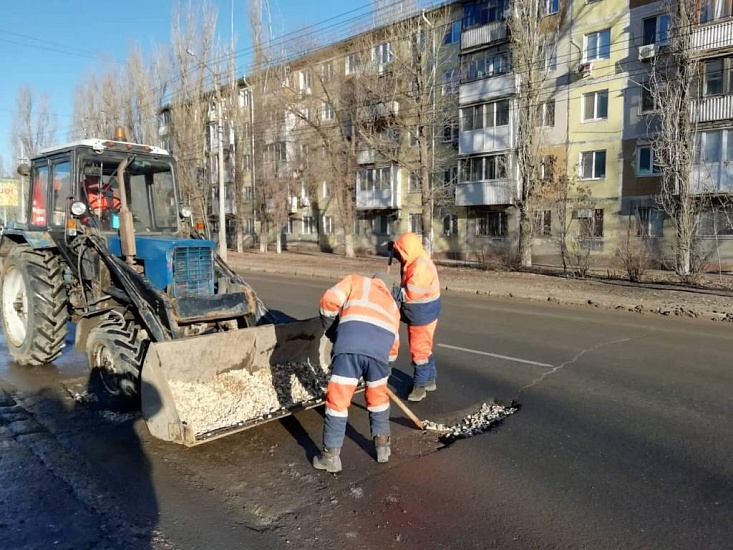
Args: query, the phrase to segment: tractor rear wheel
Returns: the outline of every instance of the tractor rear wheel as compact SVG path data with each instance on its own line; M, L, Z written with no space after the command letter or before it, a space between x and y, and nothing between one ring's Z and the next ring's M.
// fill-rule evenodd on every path
M89 377L89 388L99 401L100 405L107 409L121 411L138 410L140 406L140 372L147 348L148 342L142 335L139 327L132 322L118 317L109 317L90 331L87 341L87 356L91 371Z
M140 373L147 348L148 342L143 336L139 327L132 322L116 317L110 317L90 331L87 343L87 353L90 370L89 388L99 401L101 406L108 409L120 411L138 410L140 403Z
M49 250L33 250L26 245L18 245L13 248L4 260L2 270L2 286L0 303L5 338L10 354L17 364L25 366L38 366L52 362L59 356L65 345L65 338L68 332L68 301L60 257Z

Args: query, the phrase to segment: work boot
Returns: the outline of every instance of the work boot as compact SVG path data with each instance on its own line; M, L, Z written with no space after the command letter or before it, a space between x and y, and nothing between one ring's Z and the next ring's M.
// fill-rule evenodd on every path
M408 396L408 400L412 402L418 402L423 400L427 395L425 386L420 386L414 385L411 392Z
M391 454L390 441L390 436L378 435L374 437L377 460L378 463L387 463Z
M428 392L436 391L437 389L436 381L434 380L429 380L425 386L425 390Z
M324 448L322 454L313 458L313 467L320 470L325 470L330 473L338 473L342 471L342 464L340 458L340 448L328 449Z

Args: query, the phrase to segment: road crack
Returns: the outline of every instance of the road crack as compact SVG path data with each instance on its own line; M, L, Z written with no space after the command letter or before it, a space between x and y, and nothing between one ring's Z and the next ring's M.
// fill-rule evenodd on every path
M635 340L640 340L656 331L652 329L642 334L620 339L605 342L601 342L595 345L580 351L571 359L558 365L554 366L529 383L519 389L514 399L518 400L522 392L539 384L547 378L566 367L576 363L579 359L585 355L601 348L617 344L626 343Z

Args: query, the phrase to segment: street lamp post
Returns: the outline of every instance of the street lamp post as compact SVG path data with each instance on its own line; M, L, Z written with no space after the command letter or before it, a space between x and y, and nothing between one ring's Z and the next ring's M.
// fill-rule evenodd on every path
M224 181L224 163L223 140L223 125L222 102L220 85L218 73L213 71L207 64L199 59L191 50L187 50L188 54L198 61L214 75L214 81L217 111L218 157L218 165L219 225L218 236L219 234L218 252L223 261L227 262L226 222L225 203L226 196Z

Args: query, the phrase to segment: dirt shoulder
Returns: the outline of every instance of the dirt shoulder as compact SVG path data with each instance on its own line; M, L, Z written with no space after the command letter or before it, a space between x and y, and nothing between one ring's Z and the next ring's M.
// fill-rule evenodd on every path
M702 281L701 289L672 284L670 276L662 274L652 275L649 283L631 283L612 277L576 279L553 274L495 271L486 271L468 267L459 267L439 265L438 269L443 290L493 296L610 309L624 309L642 314L648 313L733 322L733 281L710 278ZM386 269L386 258L347 258L330 254L302 253L263 254L255 252L234 253L230 251L228 260L231 267L240 272L253 271L326 278L337 280L348 274L354 273L369 275ZM399 278L399 265L393 264L392 274Z

